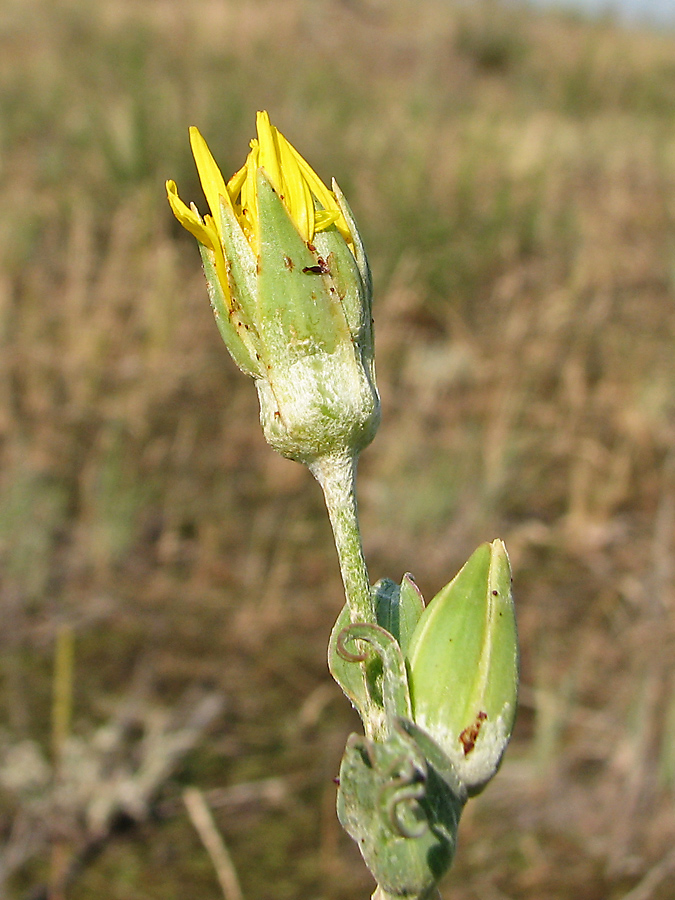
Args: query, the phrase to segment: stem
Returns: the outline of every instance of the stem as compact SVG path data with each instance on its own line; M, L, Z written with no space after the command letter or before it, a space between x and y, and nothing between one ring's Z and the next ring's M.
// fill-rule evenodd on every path
M400 900L400 895L392 895L384 891L382 887L378 885L377 889L372 895L371 900ZM410 900L441 900L441 896L437 889L434 887L427 892L414 898L410 895Z
M346 597L352 622L376 623L375 611L366 564L364 557L358 519L356 495L355 491L356 457L345 453L320 457L310 465L310 469L322 488L335 540Z

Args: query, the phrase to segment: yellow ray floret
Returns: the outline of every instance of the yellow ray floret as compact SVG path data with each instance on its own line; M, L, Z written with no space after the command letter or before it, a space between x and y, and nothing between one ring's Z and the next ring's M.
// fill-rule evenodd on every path
M191 147L204 193L215 221L218 222L219 216L219 198L224 197L231 207L230 196L221 172L214 159L204 139L198 129L192 125L189 130Z
M257 117L258 138L251 141L251 148L244 166L226 183L204 139L196 127L190 127L190 141L200 180L211 214L202 220L194 208L188 207L179 199L174 181L167 182L167 193L172 210L182 225L215 254L217 270L225 291L228 292L220 229L220 197L231 208L254 251L259 250L259 231L256 175L261 167L281 198L290 216L304 240L312 241L316 232L325 230L334 224L349 244L353 243L348 226L333 194L298 152L270 122L267 112L258 112Z
M191 209L178 196L176 183L170 179L166 184L167 195L169 203L174 214L182 226L192 234L202 244L214 252L216 270L228 304L231 305L226 264L221 242L214 220L211 216L206 216L203 221L193 204Z

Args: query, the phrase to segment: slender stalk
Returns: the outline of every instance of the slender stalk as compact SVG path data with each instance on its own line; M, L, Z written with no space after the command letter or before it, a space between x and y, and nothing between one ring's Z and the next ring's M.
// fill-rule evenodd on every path
M345 454L323 456L311 464L310 469L322 487L337 549L346 598L352 622L376 623L375 609L370 590L370 584L364 556L358 518L355 488L356 457Z

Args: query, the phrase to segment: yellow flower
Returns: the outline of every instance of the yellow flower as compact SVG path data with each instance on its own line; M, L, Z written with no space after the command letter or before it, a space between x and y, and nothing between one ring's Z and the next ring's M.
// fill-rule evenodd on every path
M223 237L219 226L220 216L220 197L231 208L254 251L258 252L260 237L257 214L258 206L256 172L261 167L281 199L304 241L312 242L315 234L334 224L348 243L352 244L352 238L343 214L332 191L328 189L311 167L270 121L267 111L257 113L258 138L251 140L249 153L245 163L226 183L203 137L196 127L190 127L190 142L201 182L211 213L202 220L195 208L190 208L179 198L174 180L166 182L169 202L176 217L199 241L217 253L218 237Z
M270 122L267 112L257 113L257 138L251 141L246 163L226 182L198 128L190 128L190 143L210 213L202 218L193 203L189 208L180 198L174 181L166 181L168 200L177 219L199 241L211 301L221 334L237 365L255 379L261 405L261 418L268 441L285 455L308 462L332 451L357 452L371 440L379 419L379 400L374 378L370 272L363 245L350 209L334 181L330 191L300 154Z

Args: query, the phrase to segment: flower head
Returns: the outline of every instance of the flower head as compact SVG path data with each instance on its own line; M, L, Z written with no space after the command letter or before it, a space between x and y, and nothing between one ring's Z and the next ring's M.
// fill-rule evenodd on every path
M226 182L199 130L190 128L192 150L210 213L202 218L193 204L189 208L178 196L175 182L167 181L168 200L176 217L199 241L212 304L222 336L240 369L255 378L261 405L261 419L267 440L285 455L310 463L322 455L338 452L356 453L372 439L379 420L379 400L374 378L370 272L361 240L350 209L334 181L330 191L298 152L270 122L267 112L257 113L258 138L253 140L245 164Z

